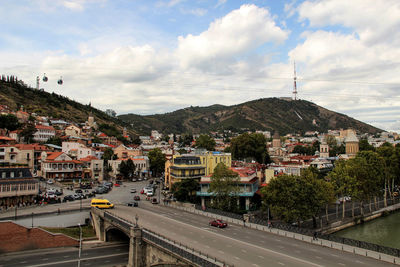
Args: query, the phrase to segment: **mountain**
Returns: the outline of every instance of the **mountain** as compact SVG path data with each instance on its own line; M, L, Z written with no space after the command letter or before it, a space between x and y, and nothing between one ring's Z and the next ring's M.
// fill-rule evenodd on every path
M130 134L149 135L152 129L164 133L174 133L178 134L185 133L205 133L224 129L239 132L247 130L267 130L273 132L277 130L282 135L289 133L302 133L309 131L327 132L328 129L353 128L362 133L368 132L374 134L382 130L342 114L331 111L305 100L299 100L293 101L287 98L264 98L232 106L216 105L205 107L189 107L168 113L144 116L132 114L121 115L117 117L112 117L90 105L84 105L60 95L30 88L13 78L12 81L4 81L4 75L0 81L0 104L9 106L10 110L16 110L23 106L26 111L40 115L80 123L85 122L91 113L98 124L111 124L120 129L127 127Z
M85 122L90 114L94 117L98 125L103 124L110 124L121 130L124 126L130 126L117 118L111 117L102 111L95 108L90 105L84 105L63 96L54 93L50 93L28 87L21 81L17 81L14 77L11 76L8 82L4 75L0 81L0 105L7 105L10 109L15 111L18 110L23 106L24 110L30 113L35 113L40 116L46 116L57 119L62 119L79 124ZM132 129L129 133L136 134Z
M277 130L281 135L289 133L303 133L307 131L313 131L326 132L330 129L351 128L355 129L361 133L373 133L381 132L382 130L342 114L334 112L319 106L311 102L303 100L292 100L289 98L264 98L232 106L214 105L206 107L190 107L178 110L173 112L162 114L143 116L132 114L120 115L119 118L128 123L136 130L142 133L148 133L152 130L157 130L164 133L205 133L224 129L239 132L246 130L267 130L273 132Z

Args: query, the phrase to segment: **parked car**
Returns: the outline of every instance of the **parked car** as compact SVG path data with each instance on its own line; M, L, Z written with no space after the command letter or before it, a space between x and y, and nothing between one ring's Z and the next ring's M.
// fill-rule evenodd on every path
M214 226L220 228L224 228L228 226L227 223L221 220L217 219L217 220L210 221L209 224L210 226Z
M134 200L136 201L140 201L140 196L134 196Z
M48 179L47 182L47 184L54 184L54 181L52 179Z
M138 202L136 201L131 201L133 202L129 202L128 201L127 206L135 207L138 207Z
M74 195L68 195L66 196L65 196L63 200L64 202L69 201L73 201L76 199L72 196Z
M130 191L130 193L136 193L137 192L136 188L131 188Z
M76 189L75 192L77 194L83 194L83 191L80 189Z
M158 204L158 202L157 198L152 198L152 199L151 203L154 204Z
M61 188L60 190L56 190L55 193L55 195L59 196L63 194L63 192Z

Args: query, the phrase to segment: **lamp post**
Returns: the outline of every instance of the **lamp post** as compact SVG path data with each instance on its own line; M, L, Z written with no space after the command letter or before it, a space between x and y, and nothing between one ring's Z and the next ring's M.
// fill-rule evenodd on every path
M78 267L80 267L81 258L82 242L82 229L80 223L78 225L80 229L79 245L78 260Z
M18 201L17 197L18 199L18 193L17 195L18 191L18 185L14 185L15 195L15 220L17 220L17 209Z
M33 224L34 226L33 221L34 213L32 211L31 216L32 221L31 228L33 228Z

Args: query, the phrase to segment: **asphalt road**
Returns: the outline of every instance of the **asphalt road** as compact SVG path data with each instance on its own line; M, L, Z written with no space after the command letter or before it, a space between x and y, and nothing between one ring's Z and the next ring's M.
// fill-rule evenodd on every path
M122 206L117 206L112 212L119 216L133 221L136 214L139 218L139 226L149 229L183 244L224 261L231 265L238 266L350 266L388 266L388 263L357 255L328 248L277 235L232 224L224 229L215 228L208 225L210 218L159 205L153 205L146 201L137 208Z
M55 249L41 249L15 253L9 253L1 256L0 261L0 266L5 267L9 266L28 267L53 266L61 267L65 266L66 267L77 266L78 262L78 248L57 248ZM126 265L128 261L129 251L129 244L111 243L104 244L96 244L84 245L82 250L81 259L81 266L91 266L95 267L100 266L107 266Z

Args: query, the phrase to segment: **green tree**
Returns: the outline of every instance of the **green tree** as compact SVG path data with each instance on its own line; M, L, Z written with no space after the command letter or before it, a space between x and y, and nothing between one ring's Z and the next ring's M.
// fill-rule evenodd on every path
M104 151L104 152L102 156L103 159L108 161L109 160L113 159L114 152L112 148L106 148Z
M216 143L214 139L207 135L200 135L196 140L196 147L199 148L203 148L209 151L214 151Z
M36 131L36 128L34 124L30 123L26 123L23 128L20 134L24 139L25 142L29 144L30 143L33 141L33 136Z
M132 160L133 159L129 159L125 161L122 161L119 168L120 175L121 173L124 177L124 178L128 179L132 177L135 171L135 166Z
M330 183L318 178L316 173L311 170L305 170L300 176L288 175L279 176L271 180L268 185L262 189L264 203L269 206L273 214L279 217L289 223L297 221L300 226L300 221L312 218L316 227L316 216L318 216L322 208L323 208L333 200L334 193L332 185Z
M59 146L62 146L62 141L60 137L55 136L53 137L52 137L46 141L46 144L51 144Z
M189 133L190 134L184 134L180 136L179 142L181 146L191 146L193 139L193 135Z
M164 155L160 149L158 148L154 148L156 149L151 150L148 155L150 162L150 170L152 171L152 175L156 177L164 171L165 167L165 162L166 160Z
M375 148L371 145L369 143L367 139L361 139L359 142L359 151L375 151Z
M240 178L238 174L230 169L222 163L218 163L214 170L213 175L212 173L209 193L213 193L213 206L218 209L225 210L227 211L236 209L236 205L232 205L232 203L236 203L237 198L237 194L239 191L238 183Z
M13 131L19 128L20 127L20 123L18 122L18 118L14 115L10 114L2 115L1 113L0 118L0 128L4 128L10 131Z
M269 156L266 147L266 140L264 135L256 133L248 134L247 132L236 137L231 140L231 151L233 159L252 159L260 163L268 163Z
M171 191L176 199L179 201L184 202L189 202L194 203L196 198L196 193L199 189L199 184L198 180L194 179L183 179L182 181L174 183L172 186Z

